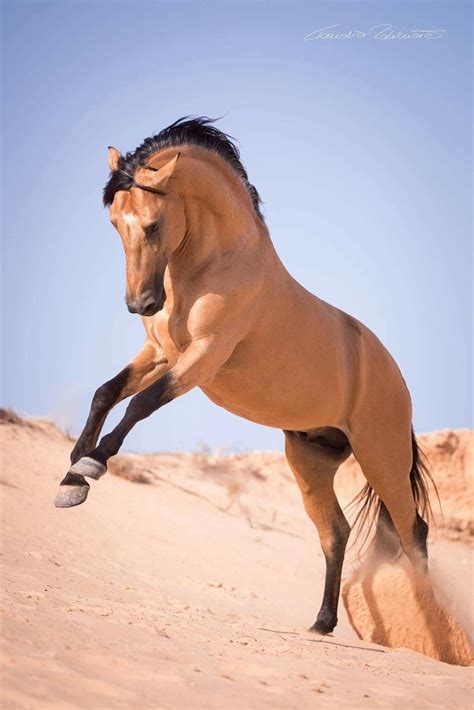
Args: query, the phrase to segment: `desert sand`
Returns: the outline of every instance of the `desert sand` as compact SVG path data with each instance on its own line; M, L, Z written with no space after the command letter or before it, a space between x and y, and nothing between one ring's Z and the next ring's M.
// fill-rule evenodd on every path
M324 580L324 561L315 531L302 508L299 492L280 453L257 452L230 456L178 453L143 456L130 453L117 458L112 474L94 483L86 503L74 509L54 509L52 501L67 466L72 440L49 423L6 416L0 425L2 514L2 708L124 708L252 710L323 708L472 708L472 668L444 663L406 649L392 649L359 638L351 626L341 601L338 626L331 636L322 637L306 632L317 612ZM472 481L472 431L445 431L420 437L432 463L444 509L444 519L435 511L438 526L429 540L430 566L436 590L449 612L469 634L472 630ZM338 475L338 492L345 501L361 486L360 472L350 459ZM354 565L349 554L343 575L348 578ZM400 617L407 612L400 604Z

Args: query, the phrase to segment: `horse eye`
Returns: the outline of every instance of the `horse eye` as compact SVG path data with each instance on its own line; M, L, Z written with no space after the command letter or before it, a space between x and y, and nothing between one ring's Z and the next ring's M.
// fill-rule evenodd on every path
M155 222L146 226L144 231L147 238L149 238L158 236L159 228L159 222Z

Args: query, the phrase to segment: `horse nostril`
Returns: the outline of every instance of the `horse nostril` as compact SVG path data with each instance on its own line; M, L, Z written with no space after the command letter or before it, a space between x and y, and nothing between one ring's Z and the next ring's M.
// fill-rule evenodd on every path
M141 314L145 316L151 315L155 313L157 304L156 303L154 299L148 299L146 303L143 306L141 310Z
M149 292L145 294L145 298L137 297L139 298L131 298L126 301L129 312L134 314L138 314L144 316L153 315L157 310L157 303L153 296L149 295Z

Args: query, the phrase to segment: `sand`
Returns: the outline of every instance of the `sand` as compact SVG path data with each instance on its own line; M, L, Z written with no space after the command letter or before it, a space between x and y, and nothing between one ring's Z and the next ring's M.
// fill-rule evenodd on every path
M472 668L446 664L408 650L393 650L358 638L341 604L339 625L329 638L307 633L318 609L324 578L324 562L313 527L303 511L298 491L279 454L265 453L219 457L202 454L131 455L120 458L114 469L141 483L110 474L94 484L85 505L60 511L52 506L57 484L66 469L72 441L48 423L16 423L0 425L2 514L2 708L164 708L238 710L381 707L467 708L472 706ZM472 551L463 540L452 541L453 534L465 540L470 528L465 508L450 518L429 546L433 576L449 610L467 629L472 622ZM357 475L350 463L339 484L343 494L348 494ZM352 569L347 563L344 576L349 577ZM463 442L467 434L454 432ZM448 485L442 495L449 502Z

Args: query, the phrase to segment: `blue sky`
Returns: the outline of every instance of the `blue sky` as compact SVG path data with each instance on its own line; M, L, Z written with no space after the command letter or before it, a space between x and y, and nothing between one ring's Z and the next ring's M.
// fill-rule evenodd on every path
M398 361L412 394L416 430L470 426L472 413L471 226L471 3L456 2L143 2L3 2L3 156L2 403L28 414L50 416L76 434L81 430L94 389L121 369L140 347L144 337L140 318L128 314L124 302L124 258L121 245L101 204L101 191L107 177L106 148L111 143L126 152L183 114L225 116L219 126L239 140L243 162L264 201L264 212L277 250L293 275L317 295L358 317L376 332ZM233 449L281 448L281 432L248 423L221 410L196 391L179 399L136 427L125 445L130 450L196 449L203 444ZM369 30L380 23L392 24L396 30L446 29L440 40L375 40ZM303 41L310 32L333 24L367 33L362 39ZM118 407L105 430L118 419Z

